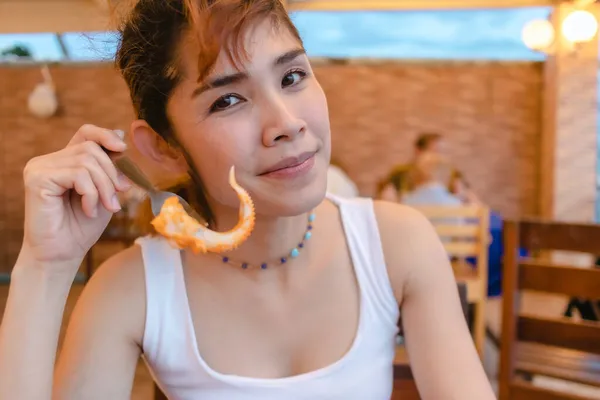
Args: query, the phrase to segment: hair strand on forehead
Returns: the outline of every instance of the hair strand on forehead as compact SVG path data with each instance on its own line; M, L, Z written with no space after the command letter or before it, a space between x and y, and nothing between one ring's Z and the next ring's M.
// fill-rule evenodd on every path
M233 0L184 0L189 23L190 30L197 43L199 51L198 64L198 80L203 81L214 66L221 51L223 51L233 66L239 69L242 63L248 59L248 55L244 45L244 37L247 32L266 19L270 19L274 28L279 28L282 22L286 25L290 32L301 42L299 34L289 18L283 4L278 0L251 0L247 1Z

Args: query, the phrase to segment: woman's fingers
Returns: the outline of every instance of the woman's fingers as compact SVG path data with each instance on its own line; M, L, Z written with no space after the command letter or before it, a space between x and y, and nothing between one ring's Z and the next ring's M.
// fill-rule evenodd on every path
M116 170L112 164L107 168L109 171L108 173L100 164L95 155L88 152L84 152L77 156L76 160L77 162L76 169L84 169L89 175L97 191L99 199L104 206L109 211L116 212L122 209L116 196L118 186L115 186L114 182L118 182L118 178Z
M90 155L94 158L96 162L94 165L99 165L111 181L114 187L118 191L127 191L131 186L130 182L125 178L123 174L119 172L107 152L96 143L88 141L81 144L81 153L82 161L92 161L90 160L86 160Z
M60 196L67 190L72 189L81 196L81 204L85 214L91 217L96 216L99 204L103 205L109 212L115 212L121 209L116 193L127 190L132 186L129 182L117 169L107 152L121 152L126 149L126 145L116 132L90 125L84 125L76 133L65 149L46 156L39 157L31 161L26 169L27 181L32 186L39 185L43 193L54 196ZM47 187L51 182L55 183Z
M82 209L87 216L94 219L97 215L99 194L97 189L88 170L84 168L73 168L71 169L62 169L58 171L55 176L56 183L66 188L74 190L77 194L81 196L81 201Z
M127 146L120 136L114 131L89 124L85 124L79 128L79 129L70 141L67 147L77 145L89 141L94 142L111 151L120 152L124 151Z

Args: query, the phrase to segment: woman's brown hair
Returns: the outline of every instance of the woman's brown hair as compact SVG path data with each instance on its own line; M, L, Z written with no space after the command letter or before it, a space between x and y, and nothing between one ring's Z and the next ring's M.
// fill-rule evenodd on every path
M120 39L116 55L116 65L128 86L137 118L142 119L170 145L178 147L186 157L186 153L178 144L166 110L169 97L182 78L177 55L181 39L187 35L196 40L198 49L198 81L202 81L211 72L222 50L236 67L247 57L242 41L247 30L268 18L276 28L285 27L302 44L300 36L280 0L138 0L120 25ZM197 174L192 169L190 173L191 179L187 186L178 188L178 194L187 199L210 225L214 224L214 214L210 208L204 188ZM143 207L141 229L149 228L149 220L152 216L147 203Z

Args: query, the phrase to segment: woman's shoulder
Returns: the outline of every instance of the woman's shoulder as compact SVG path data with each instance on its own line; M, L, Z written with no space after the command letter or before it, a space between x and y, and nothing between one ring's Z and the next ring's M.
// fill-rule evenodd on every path
M400 250L403 254L412 254L416 248L415 246L421 247L430 244L434 244L438 241L438 237L431 223L424 214L411 206L402 204L385 201L375 200L373 204L374 211L377 222L382 243L389 250L394 249L394 254Z
M174 255L179 257L179 252L171 246L167 240L159 235L147 235L139 237L135 240L135 244L117 253L105 261L94 274L90 283L117 291L123 288L127 292L133 291L137 294L139 293L145 297L145 290L147 270L155 264L161 266L163 263L160 258L172 258Z
M114 255L100 265L86 284L78 303L78 307L84 308L87 314L97 321L108 321L111 327L117 327L122 333L137 341L142 339L145 325L146 299L143 261L140 246L134 245Z
M382 223L382 228L386 228L382 234L389 230L395 230L401 227L410 226L414 224L420 225L424 224L428 225L428 221L422 213L410 206L403 204L382 200L373 200L373 207L379 223Z
M353 215L360 214L364 216L369 216L374 214L382 240L396 238L399 233L407 233L407 229L418 229L427 228L429 222L422 213L410 206L394 202L358 196L356 197L342 197L328 192L327 197L329 202L348 210L348 214Z
M426 230L431 228L430 222L421 212L410 206L388 201L369 198L370 197L343 197L328 193L326 198L330 201L322 204L332 203L338 207L325 207L326 212L334 213L338 213L336 208L340 207L348 209L348 214L354 216L358 214L365 216L374 214L378 228L382 241L398 240L399 235L404 236L411 235L415 230Z
M143 283L144 269L141 245L135 244L115 254L102 263L92 276L90 283L94 283L98 285L116 285L120 282L127 282L129 285L139 281Z
M428 219L417 210L409 206L385 201L375 200L373 206L379 230L381 243L389 277L396 296L400 303L405 284L408 279L408 275L412 272L413 266L418 264L423 255L439 241L437 234Z

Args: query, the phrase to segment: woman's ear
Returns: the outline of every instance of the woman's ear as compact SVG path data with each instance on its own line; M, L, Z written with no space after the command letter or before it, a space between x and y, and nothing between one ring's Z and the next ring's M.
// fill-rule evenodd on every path
M170 171L178 174L182 174L188 172L188 166L182 153L169 144L149 126L147 122L143 120L136 120L131 125L131 139L133 144L141 154L162 166L164 168Z

